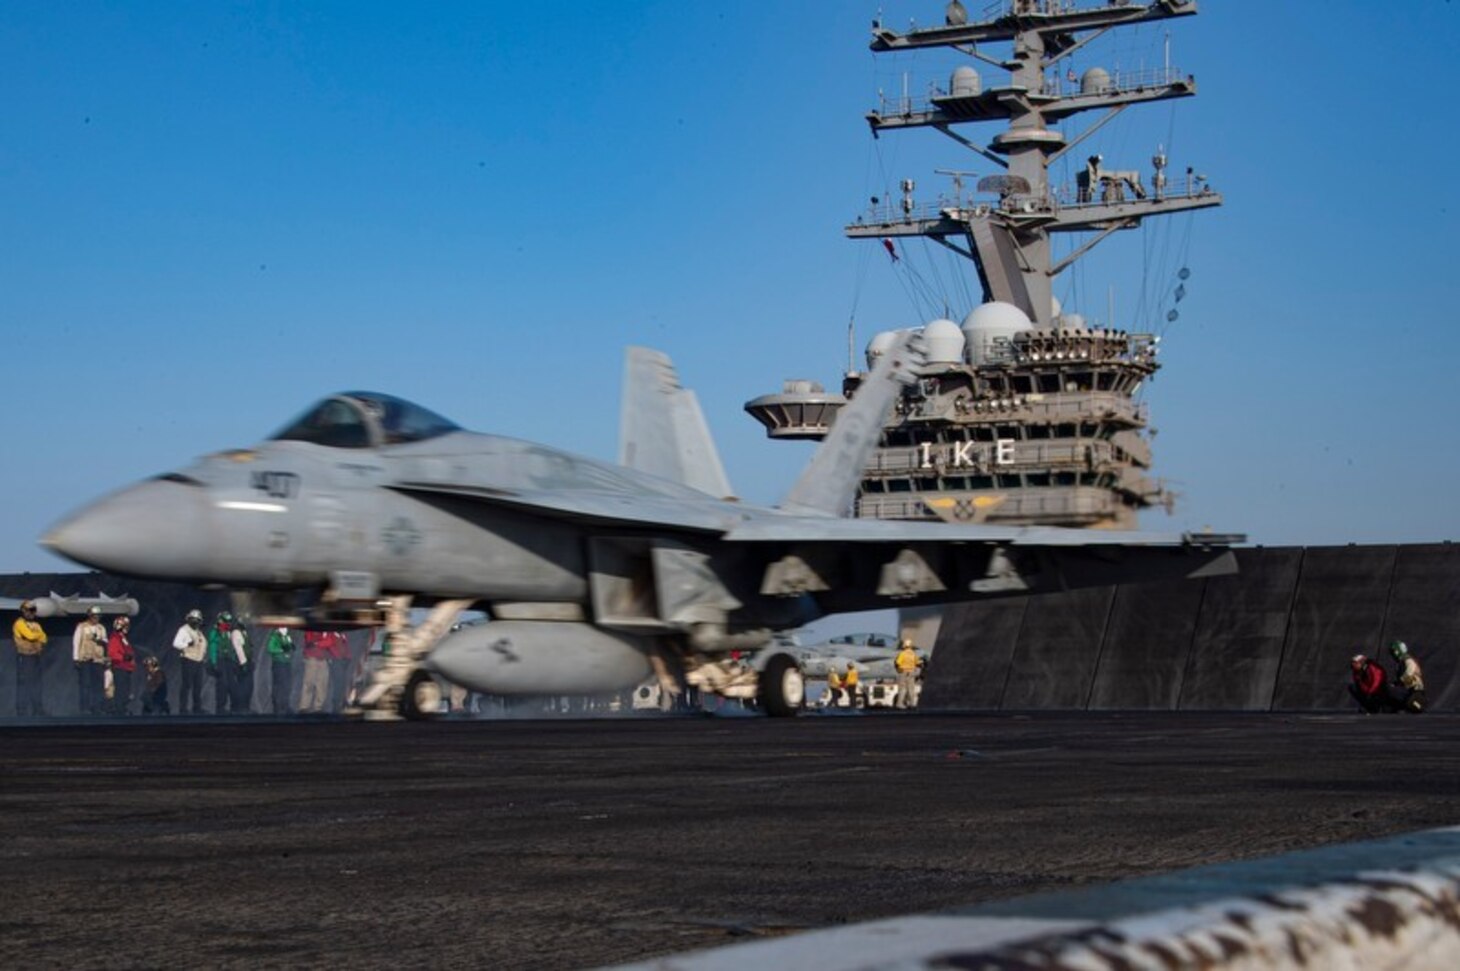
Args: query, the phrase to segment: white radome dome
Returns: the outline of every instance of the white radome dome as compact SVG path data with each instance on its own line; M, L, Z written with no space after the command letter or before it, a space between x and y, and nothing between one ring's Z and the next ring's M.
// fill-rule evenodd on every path
M877 360L888 352L896 341L898 333L897 331L883 331L874 335L867 345L865 355L868 368L873 368Z
M964 318L962 327L967 343L968 360L971 364L978 365L1001 359L1006 354L1009 343L1015 334L1032 329L1032 322L1021 309L1009 303L994 301L978 306Z
M1080 80L1082 94L1097 94L1106 92L1111 86L1111 78L1107 71L1099 67L1093 67L1084 72Z
M950 79L950 93L956 97L970 97L979 95L981 91L981 77L974 68L965 65L955 68Z
M954 321L947 319L937 319L928 323L923 330L923 337L926 345L927 361L936 364L955 364L962 361L966 342L964 332Z

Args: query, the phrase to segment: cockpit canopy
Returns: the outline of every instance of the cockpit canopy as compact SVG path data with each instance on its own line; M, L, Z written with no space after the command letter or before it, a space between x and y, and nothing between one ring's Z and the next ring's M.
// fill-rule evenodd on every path
M329 447L359 449L422 441L460 430L458 425L423 407L395 396L374 392L350 391L335 395L318 403L272 436L271 440L308 442Z

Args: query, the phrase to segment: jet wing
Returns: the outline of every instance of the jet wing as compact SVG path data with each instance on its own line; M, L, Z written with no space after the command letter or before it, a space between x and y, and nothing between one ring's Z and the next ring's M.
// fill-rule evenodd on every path
M1018 595L1139 581L1192 579L1236 573L1236 561L1227 545L1241 537L1119 531L1062 529L847 519L782 514L751 517L728 532L722 541L755 551L766 565L759 592L773 596L813 595L827 614L875 607L946 603L988 596Z
M974 543L1055 547L1229 545L1234 537L1213 537L1201 545L1201 537L1184 534L1129 531L1064 529L976 524L958 525L934 522L778 515L751 518L731 529L723 538L731 542L760 543Z
M702 504L675 498L582 490L562 491L503 490L432 482L402 482L391 486L395 491L425 499L435 497L469 501L512 508L549 518L607 525L667 527L672 529L721 535L739 520L723 503L708 499Z

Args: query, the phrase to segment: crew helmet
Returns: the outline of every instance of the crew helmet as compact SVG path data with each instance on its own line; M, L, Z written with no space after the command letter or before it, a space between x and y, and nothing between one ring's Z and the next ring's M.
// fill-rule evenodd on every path
M218 621L224 623L232 623L233 617L231 613L227 611L223 611L218 616Z
M185 620L201 622L204 619L201 610L195 608L189 611L185 616Z
M20 605L21 612L32 612L36 611L36 603L32 600L24 600Z
M1389 650L1392 656L1397 660L1401 659L1408 655L1409 651L1406 644L1401 640L1394 640L1389 646Z
M1367 662L1367 657L1363 654L1355 654L1351 660L1351 666L1355 669L1361 669Z
M87 613L89 617L99 617L102 612L100 606L93 605L88 609Z
M130 621L128 617L124 616L119 616L114 620L113 625L114 629L119 631L126 630L130 625Z

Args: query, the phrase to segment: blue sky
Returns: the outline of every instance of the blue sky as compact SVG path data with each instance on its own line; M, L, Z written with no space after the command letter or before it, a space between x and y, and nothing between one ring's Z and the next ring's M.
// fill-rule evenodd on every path
M891 135L874 144L862 119L878 92L947 77L947 54L874 59L865 48L876 3L708 4L36 3L12 0L0 21L0 324L7 339L3 397L10 433L0 524L0 571L57 569L34 541L52 521L100 493L218 448L251 443L330 390L370 387L413 398L467 425L613 458L623 345L641 342L667 350L699 395L733 482L748 500L774 502L807 460L807 447L770 443L740 406L794 376L838 384L853 307L860 346L878 330L921 323L921 313L876 245L843 240L841 227L904 175L937 192L933 166L990 171L992 166L931 131ZM1156 142L1167 144L1174 173L1193 163L1228 200L1224 208L1109 240L1059 292L1102 319L1113 285L1118 321L1169 288L1175 250L1192 272L1180 321L1164 335L1165 369L1149 389L1158 473L1184 495L1175 515L1150 514L1146 527L1239 529L1268 545L1460 539L1455 369L1460 360L1455 190L1442 161L1457 155L1450 52L1460 47L1460 10L1443 0L1321 5L1207 1L1200 16L1170 25L1173 62L1199 78L1199 98L1129 111L1088 143L1114 167L1147 170ZM1167 27L1151 27L1079 56L1076 67L1158 64ZM939 21L942 2L882 2L888 24ZM936 272L916 246L905 261Z

